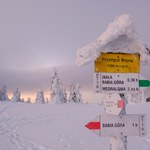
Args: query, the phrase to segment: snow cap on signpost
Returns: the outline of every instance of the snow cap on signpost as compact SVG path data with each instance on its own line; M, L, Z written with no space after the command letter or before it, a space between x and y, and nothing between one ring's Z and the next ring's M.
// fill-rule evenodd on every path
M92 62L98 58L101 52L112 52L131 53L139 53L141 62L142 63L146 64L150 62L150 51L148 47L146 45L139 37L134 26L133 22L132 17L126 14L124 15L122 15L115 18L113 22L108 25L108 27L105 32L100 35L97 39L86 46L77 50L77 58L76 62L78 65L82 65L87 63L91 63Z

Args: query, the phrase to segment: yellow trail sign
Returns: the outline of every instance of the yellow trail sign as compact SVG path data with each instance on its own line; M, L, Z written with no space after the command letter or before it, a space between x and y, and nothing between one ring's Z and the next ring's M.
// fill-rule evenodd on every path
M101 72L118 73L139 73L140 71L140 55L138 54L134 54L118 53L101 53L100 57L98 57L95 61L95 72Z

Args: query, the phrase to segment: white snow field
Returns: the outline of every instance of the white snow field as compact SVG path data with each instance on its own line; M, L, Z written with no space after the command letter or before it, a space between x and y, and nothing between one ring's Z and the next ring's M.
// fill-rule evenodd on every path
M109 138L101 137L98 136L83 126L100 114L104 114L104 109L102 105L94 104L77 104L73 103L67 104L35 104L16 102L0 102L0 150L109 150ZM128 150L150 150L150 113L150 103L146 103L136 104L128 104L127 109L127 114L138 114L145 113L147 116L147 136L143 137L128 137Z

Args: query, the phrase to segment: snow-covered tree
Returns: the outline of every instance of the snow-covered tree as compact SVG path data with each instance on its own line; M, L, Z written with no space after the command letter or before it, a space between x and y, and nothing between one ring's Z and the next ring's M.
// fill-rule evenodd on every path
M71 85L69 98L68 101L68 102L72 102L81 103L82 101L82 96L80 92L80 88L79 84L75 84L77 85Z
M54 67L53 72L51 78L51 94L50 92L51 98L51 102L55 104L59 104L68 102L67 101L67 99L66 96L67 98L65 90L62 88L62 84L61 84L59 79L58 74L55 68Z
M22 97L21 102L25 102L25 99L23 98Z
M7 89L6 86L2 86L2 89L0 89L0 101L4 101L9 100L7 93Z
M31 98L29 97L26 102L29 103L31 103Z
M13 93L12 101L17 102L22 102L21 96L19 88L16 88L16 89Z
M45 99L43 90L39 90L41 91L38 91L36 97L35 102L38 103L44 104L45 103Z
M66 89L64 89L62 90L64 98L64 102L67 102L67 96Z
M45 103L49 103L49 100L46 96Z

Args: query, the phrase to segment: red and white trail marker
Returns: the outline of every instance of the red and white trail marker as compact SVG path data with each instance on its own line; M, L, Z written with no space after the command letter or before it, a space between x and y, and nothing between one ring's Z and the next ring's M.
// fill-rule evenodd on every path
M88 128L88 129L95 130L100 130L100 122L90 122L84 126Z
M96 134L100 136L100 131L101 125L100 120L100 116L97 116L97 117L85 125L85 127L89 129L90 130L91 130Z
M124 106L124 101L122 100L118 100L118 108L123 108Z
M108 137L117 137L122 135L127 136L145 136L146 134L146 118L145 114L128 114L126 115L119 115L121 116L113 115L100 115L93 120L91 121L87 124L84 126L99 136Z
M124 106L124 101L123 101L118 93L114 93L114 94L109 95L111 94L106 95L103 99L103 102L105 110L108 114L119 115L119 114L123 108Z

